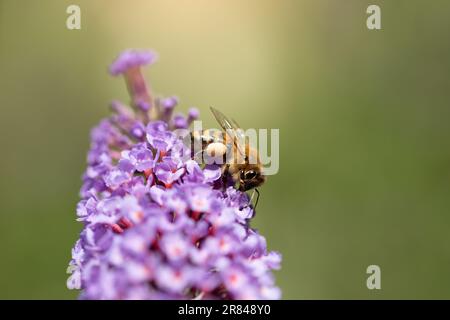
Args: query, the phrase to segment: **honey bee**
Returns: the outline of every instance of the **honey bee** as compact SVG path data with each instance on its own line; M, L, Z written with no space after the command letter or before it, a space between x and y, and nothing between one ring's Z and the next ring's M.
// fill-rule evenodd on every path
M222 177L226 178L231 177L234 183L238 185L238 190L243 192L254 189L250 201L251 203L256 191L257 197L254 207L256 208L259 198L259 192L257 188L265 182L266 177L263 173L263 167L261 163L258 150L251 147L241 127L233 120L228 118L221 112L214 108L210 107L213 114L223 131L219 136L212 134L207 130L199 137L202 141L202 149L209 157L223 157L222 166ZM231 160L228 156L231 155Z

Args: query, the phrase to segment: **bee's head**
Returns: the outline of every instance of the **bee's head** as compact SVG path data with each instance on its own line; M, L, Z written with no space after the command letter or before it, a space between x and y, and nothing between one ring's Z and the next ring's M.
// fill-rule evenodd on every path
M252 189L261 185L265 182L265 177L262 172L261 167L257 166L248 166L241 168L241 169L239 173L240 190L242 191L246 191Z

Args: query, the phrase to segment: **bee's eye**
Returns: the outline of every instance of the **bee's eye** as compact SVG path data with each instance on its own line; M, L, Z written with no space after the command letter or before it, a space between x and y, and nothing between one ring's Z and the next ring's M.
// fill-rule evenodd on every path
M256 177L256 172L254 170L250 170L246 172L245 173L245 178L246 180L250 180Z

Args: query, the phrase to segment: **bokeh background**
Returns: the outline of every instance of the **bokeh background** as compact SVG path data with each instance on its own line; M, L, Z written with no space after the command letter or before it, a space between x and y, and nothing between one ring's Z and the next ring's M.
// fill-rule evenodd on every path
M276 275L285 299L333 299L450 298L450 2L446 0L421 1L301 0L213 0L112 1L108 0L0 0L0 298L74 299L78 293L65 289L66 271L71 248L78 236L80 224L75 221L75 209L89 145L89 131L107 112L111 99L129 101L123 80L107 76L107 66L124 48L153 48L160 53L160 62L145 71L156 93L179 95L183 111L192 106L198 106L207 125L215 125L208 108L211 104L239 120L244 127L280 128L280 170L261 190L262 194L254 224L267 238L269 247L284 254L283 267ZM382 31L369 31L366 26L368 4L379 4L382 11ZM66 30L66 7L78 3L82 12L82 30ZM366 267L372 264L380 265L382 273L382 290L366 289Z

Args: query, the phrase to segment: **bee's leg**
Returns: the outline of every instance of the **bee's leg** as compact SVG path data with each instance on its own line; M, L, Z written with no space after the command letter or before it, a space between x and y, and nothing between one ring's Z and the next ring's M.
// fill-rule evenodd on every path
M246 207L250 206L253 202L253 199L256 192L257 197L256 198L255 204L253 206L253 210L257 210L256 209L259 199L260 194L258 190L256 188L254 189L253 190L252 195L250 197L249 203Z
M229 170L229 166L230 165L226 164L222 166L222 180L223 192L224 190L224 193L228 186Z
M195 160L200 164L204 164L204 156L205 150L209 144L213 142L212 138L210 136L194 131L196 132L191 132L191 137L190 141L191 145L191 159Z
M196 160L197 162L198 156L202 150L199 151L195 149L198 145L199 138L198 136L198 132L191 132L190 135L191 136L190 143L190 153L191 159Z
M254 190L257 194L257 196L255 204L253 208L255 211L259 200L260 194L258 190L258 189L255 188Z

